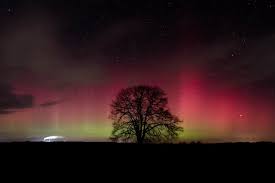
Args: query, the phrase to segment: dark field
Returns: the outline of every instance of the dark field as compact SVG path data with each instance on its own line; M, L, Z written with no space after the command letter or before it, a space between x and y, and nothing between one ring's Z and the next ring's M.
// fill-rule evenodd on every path
M67 169L77 169L81 167L87 171L92 168L99 171L131 172L133 167L143 166L143 171L159 170L164 171L177 171L181 172L186 168L190 171L194 172L203 171L211 171L210 167L214 167L216 170L223 171L220 166L229 168L230 166L242 169L243 166L254 169L256 163L265 166L273 166L275 162L275 143L268 142L248 143L230 143L208 144L193 143L187 144L146 144L142 145L134 144L127 144L84 142L53 142L49 143L41 142L13 142L9 143L0 143L0 156L4 162L15 162L17 169L19 168L20 170L31 163L32 167L42 167L47 166L52 168L48 171L59 171L59 167L64 167ZM84 165L89 167L85 168Z
M275 157L275 143L269 142L262 142L248 143L244 142L234 143L198 143L196 142L192 143L170 144L135 144L127 143L93 142L8 142L6 143L0 143L0 147L2 152L13 150L16 152L26 152L34 150L36 152L44 154L48 153L55 156L54 152L63 153L69 153L73 152L85 154L96 154L100 155L105 154L109 157L121 154L125 154L128 155L138 153L143 153L147 154L154 153L155 155L162 154L172 154L176 156L187 154L203 156L207 155L223 153L231 153L231 155L248 155L257 153L274 154Z

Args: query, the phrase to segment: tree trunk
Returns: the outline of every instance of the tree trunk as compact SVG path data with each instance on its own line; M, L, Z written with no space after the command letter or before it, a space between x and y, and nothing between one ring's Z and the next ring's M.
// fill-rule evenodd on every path
M138 144L143 144L143 142L140 138L140 140L138 140Z
M143 140L141 134L137 134L137 143L139 144L143 144Z

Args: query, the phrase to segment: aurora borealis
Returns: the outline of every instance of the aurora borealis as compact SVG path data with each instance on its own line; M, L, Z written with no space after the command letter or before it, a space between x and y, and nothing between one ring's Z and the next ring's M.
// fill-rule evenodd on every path
M273 20L275 4L272 0L258 2L247 0L236 2L220 2L216 0L196 1L165 0L133 1L129 2L126 0L60 1L2 0L0 4L0 78L0 140L5 141L21 140L23 141L53 135L62 135L70 140L91 141L107 141L112 129L109 113L111 102L120 89L139 84L160 86L167 94L171 111L183 120L184 133L181 139L183 141L223 142L228 141L275 141L275 60L275 24Z

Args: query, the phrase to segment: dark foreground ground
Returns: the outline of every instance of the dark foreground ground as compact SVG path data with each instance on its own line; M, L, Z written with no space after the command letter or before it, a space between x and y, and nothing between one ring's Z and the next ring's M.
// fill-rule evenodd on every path
M182 148L186 149L191 148L208 148L212 149L217 148L232 148L236 147L249 148L257 148L261 147L266 148L275 147L275 143L273 142L244 142L214 143L210 143L192 142L188 143L168 144L146 144L124 143L102 142L46 142L33 142L28 141L24 142L0 142L0 147L27 147L25 148L32 147L43 147L47 148L51 147L56 148L73 148L77 147L84 148L94 147L111 148L136 148L140 149L141 148L151 149L174 148Z
M129 144L78 142L14 142L10 143L0 143L0 153L1 163L6 162L2 167L12 164L12 172L15 168L21 171L25 169L29 172L25 167L30 166L37 171L45 175L49 173L59 172L63 168L71 170L86 170L89 176L95 175L92 170L103 172L115 172L120 178L129 173L136 174L134 169L138 169L141 175L146 175L152 171L157 171L159 176L165 175L168 172L177 172L186 176L187 174L186 170L194 173L209 171L211 175L217 171L225 172L230 177L238 168L241 173L249 168L253 170L266 168L270 167L274 168L275 164L275 143L266 142L252 143L230 143L208 144L193 143L187 144L146 144L142 145L134 144ZM101 178L101 179L108 178L107 174ZM224 167L230 170L225 171L223 168ZM200 177L198 175L192 178Z
M255 155L265 155L272 154L275 158L275 143L269 142L263 142L247 143L243 142L237 143L211 143L207 144L201 143L192 143L170 144L141 144L121 143L99 142L9 142L5 143L0 143L0 153L6 152L10 152L18 154L29 153L35 153L39 155L52 156L58 156L71 153L78 154L87 155L103 155L107 157L112 157L116 155L120 156L122 153L126 156L133 154L138 154L171 155L175 157L180 157L188 154L194 156L194 155L199 157L216 154L219 155L230 153L230 155L242 155L246 156Z

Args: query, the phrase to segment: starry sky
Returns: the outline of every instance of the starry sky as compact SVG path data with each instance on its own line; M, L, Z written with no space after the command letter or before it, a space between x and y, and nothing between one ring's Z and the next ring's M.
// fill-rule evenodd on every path
M166 91L171 112L183 119L185 131L181 138L182 141L222 142L227 141L275 141L275 102L275 0L247 0L231 1L207 0L203 1L193 0L95 0L91 1L61 0L1 0L0 5L0 128L0 140L5 141L34 139L52 135L61 135L71 140L100 141L107 141L112 128L109 116L110 104L120 89L138 84L157 85Z

